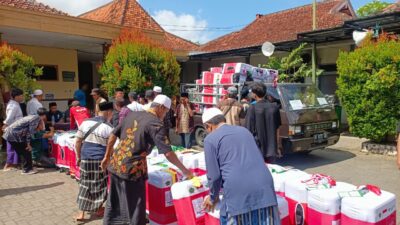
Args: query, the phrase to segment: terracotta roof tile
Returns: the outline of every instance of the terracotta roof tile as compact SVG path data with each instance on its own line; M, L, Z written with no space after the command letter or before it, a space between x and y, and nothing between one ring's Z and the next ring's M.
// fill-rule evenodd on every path
M199 51L208 52L217 52L222 51L262 45L264 42L269 41L275 43L296 40L298 33L306 32L312 30L312 5L307 5L266 15L257 15L257 18L250 24L241 30L236 32L231 33L209 42L203 45L199 48ZM347 0L326 0L317 4L317 29L324 29L336 27L342 25L345 20L352 19L355 15L351 5Z
M61 15L69 15L66 13L51 7L42 3L40 3L35 0L0 0L0 5L2 5L19 8L20 9L24 9L39 12L52 14Z
M185 39L179 37L168 32L165 32L166 44L168 47L174 49L172 50L190 51L194 51L198 49L199 47L200 46L196 44Z
M400 0L396 1L398 2L392 4L383 10L384 13L399 12L400 10Z
M132 27L141 29L145 29L165 33L165 44L168 48L172 48L174 50L188 51L197 49L198 45L174 35L164 31L162 27L148 14L136 0L114 0L109 3L98 8L88 12L81 15L79 17L102 22L110 23L127 27Z
M114 0L109 3L98 8L83 14L78 17L103 22L124 26L150 30L162 32L163 30L159 24L148 14L136 0Z

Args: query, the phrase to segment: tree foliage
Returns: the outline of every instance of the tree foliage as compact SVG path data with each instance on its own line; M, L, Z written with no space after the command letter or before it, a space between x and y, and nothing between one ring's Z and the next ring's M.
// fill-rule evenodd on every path
M179 81L180 67L173 53L167 49L155 43L138 31L132 30L124 30L118 38L114 41L107 54L104 62L99 71L101 75L102 87L111 96L116 88L121 88L126 92L133 90L140 92L150 89L155 85L163 87L163 94L172 95L179 93Z
M37 67L32 57L29 56L16 49L15 49L4 43L0 45L0 81L3 91L5 87L11 88L15 87L24 90L25 94L27 95L40 86L36 82L35 77L42 75L42 68Z
M396 125L400 118L400 42L388 39L384 34L378 41L366 40L359 49L358 47L354 52L341 52L337 61L339 77L337 78L338 89L337 93L348 116L348 120L351 132L358 137L365 137L377 142L385 141L389 135L394 135L396 131Z
M263 65L263 67L278 70L279 72L279 82L285 82L290 83L301 82L303 78L312 76L312 68L309 64L305 63L301 54L306 46L305 42L298 47L292 51L289 55L281 58L273 57L269 57L267 64ZM317 70L317 76L321 75L323 71L321 70Z
M384 9L390 5L390 3L383 1L377 0L373 0L373 1L361 7L357 10L357 14L359 17L363 17L372 16L381 13Z

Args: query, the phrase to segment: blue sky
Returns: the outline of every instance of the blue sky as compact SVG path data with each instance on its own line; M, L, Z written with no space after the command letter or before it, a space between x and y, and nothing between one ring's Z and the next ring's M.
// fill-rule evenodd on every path
M312 0L248 0L244 1L220 0L139 0L140 4L167 30L177 35L196 42L204 43L219 36L238 30L255 19L256 14L266 14L312 3ZM78 15L109 2L111 0L70 0L66 1L54 0L39 0L39 1L50 5L66 12L72 15ZM355 10L373 0L351 0ZM396 0L387 0L387 2L393 3Z

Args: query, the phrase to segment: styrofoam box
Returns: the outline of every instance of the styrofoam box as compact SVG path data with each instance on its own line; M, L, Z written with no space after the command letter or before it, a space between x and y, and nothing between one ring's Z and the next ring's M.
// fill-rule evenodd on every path
M345 192L349 191L356 190L356 186L347 183L341 182L337 182L335 186L329 189L325 189L313 190L308 193L308 209L309 225L334 224L340 224L340 219L341 199L338 193L341 192Z
M362 197L345 197L342 199L341 218L341 223L347 225L396 225L396 198L394 194L382 190L382 194L379 196L372 192L368 193Z

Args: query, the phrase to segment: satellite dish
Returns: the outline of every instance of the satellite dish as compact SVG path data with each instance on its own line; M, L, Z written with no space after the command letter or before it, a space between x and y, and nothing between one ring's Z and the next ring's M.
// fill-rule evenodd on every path
M263 55L267 56L268 57L272 56L274 52L275 48L275 46L270 42L265 42L262 46L262 51Z
M353 40L354 40L356 45L359 46L366 37L367 37L368 31L359 31L355 30L354 32L353 30Z

